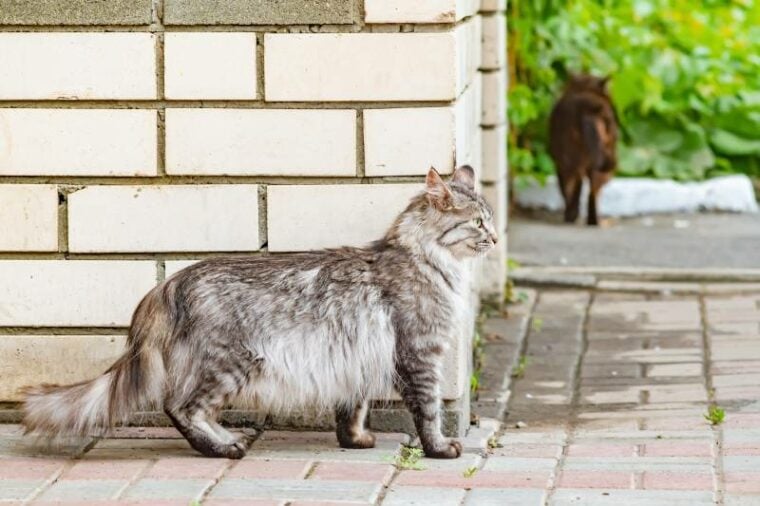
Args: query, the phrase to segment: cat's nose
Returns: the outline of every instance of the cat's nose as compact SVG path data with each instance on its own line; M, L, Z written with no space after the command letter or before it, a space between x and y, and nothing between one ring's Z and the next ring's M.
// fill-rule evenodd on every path
M496 245L498 241L498 236L495 234L491 234L490 238L494 245Z

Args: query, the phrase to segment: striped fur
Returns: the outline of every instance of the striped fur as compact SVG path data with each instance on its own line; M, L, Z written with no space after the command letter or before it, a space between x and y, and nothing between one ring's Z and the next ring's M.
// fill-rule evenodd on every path
M381 240L365 248L346 248L289 254L215 258L185 268L153 289L140 303L133 316L126 352L105 374L89 382L64 387L44 386L26 389L24 424L27 431L48 436L100 434L139 408L161 407L197 451L209 456L240 458L245 454L248 441L227 431L215 421L225 404L253 405L271 411L285 412L309 406L336 410L338 440L343 447L362 448L374 446L374 436L366 431L367 399L385 397L395 387L412 412L425 452L432 457L455 458L462 451L458 443L446 440L440 432L440 371L443 354L468 322L470 289L468 260L489 250L496 240L490 207L473 191L474 174L468 166L458 169L447 185L432 168L428 175L426 191L415 197Z

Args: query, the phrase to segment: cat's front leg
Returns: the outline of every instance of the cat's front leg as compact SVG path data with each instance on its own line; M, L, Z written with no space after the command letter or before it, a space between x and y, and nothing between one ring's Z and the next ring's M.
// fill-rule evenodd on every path
M341 447L355 449L373 448L375 445L375 436L366 429L366 420L369 409L369 403L366 399L360 402L337 406L335 411L336 425L336 432L337 438Z
M396 384L397 389L412 415L416 429L426 456L432 458L458 458L462 452L462 445L457 441L444 437L441 430L441 405L439 379L437 371L437 364L431 363L431 357L419 356L416 361L417 365L409 364L397 367L398 376Z

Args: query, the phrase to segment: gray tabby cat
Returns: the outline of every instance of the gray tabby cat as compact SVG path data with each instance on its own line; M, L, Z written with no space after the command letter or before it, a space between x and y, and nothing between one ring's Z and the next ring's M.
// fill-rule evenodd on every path
M395 386L412 414L426 456L440 458L457 458L462 445L441 435L440 369L445 348L461 327L470 303L467 259L486 253L497 241L490 206L474 191L474 171L468 166L457 169L447 185L432 167L426 177L426 191L415 197L395 221L384 238L365 248L343 248L301 253L208 259L182 270L151 290L136 308L129 331L127 352L101 376L91 381L65 386L44 385L25 389L24 422L27 432L46 436L101 434L136 410L160 406L194 449L209 457L243 458L250 442L243 436L233 435L215 421L224 405L244 401L274 412L309 406L336 409L338 443L345 448L373 448L376 439L365 427L369 399L386 397Z

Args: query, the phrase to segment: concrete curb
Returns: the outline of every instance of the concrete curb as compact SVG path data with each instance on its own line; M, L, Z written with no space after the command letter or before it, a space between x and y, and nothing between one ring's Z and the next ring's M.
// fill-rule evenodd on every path
M521 267L510 272L509 277L514 283L526 286L549 287L566 287L590 289L605 291L644 292L698 294L743 293L760 291L760 269L680 269L658 268L610 267L563 267Z

